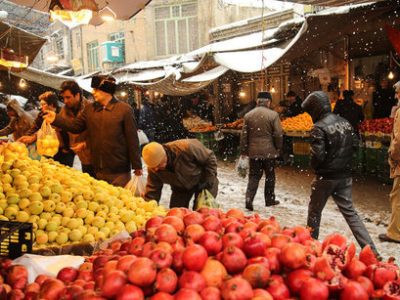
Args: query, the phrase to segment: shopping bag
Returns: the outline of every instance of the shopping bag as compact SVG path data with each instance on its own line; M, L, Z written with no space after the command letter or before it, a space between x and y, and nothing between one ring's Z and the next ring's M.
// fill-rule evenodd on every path
M139 129L137 132L140 146L144 145L149 143L149 140L147 136L143 130Z
M35 160L39 160L41 159L41 155L37 152L37 143L35 142L26 146L28 150L28 154L31 159Z
M197 210L203 207L212 208L219 208L219 204L218 203L211 193L206 189L203 189L197 197L195 202L194 209L195 210Z
M137 197L144 197L146 184L143 178L143 176L136 176L134 174L130 181L126 184L125 188L131 191L134 196Z
M43 121L41 128L38 130L37 135L37 153L41 155L49 157L53 157L58 152L59 146L59 142L56 131L55 130L52 126L45 121Z
M249 160L248 156L245 156L241 155L238 160L236 164L235 168L237 172L240 177L244 178L248 175L247 174L249 167Z

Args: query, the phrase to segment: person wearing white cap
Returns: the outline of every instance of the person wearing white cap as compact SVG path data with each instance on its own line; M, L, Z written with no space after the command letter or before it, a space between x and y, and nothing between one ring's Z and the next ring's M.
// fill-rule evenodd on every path
M391 210L391 216L389 224L386 233L379 234L378 238L382 241L400 243L400 110L397 109L394 120L394 124L388 153L389 155L390 177L394 179L393 184L392 190L390 194ZM400 80L393 86L395 90L397 100L400 101Z
M153 200L160 201L162 190L164 184L170 184L172 191L170 203L170 208L175 207L188 207L191 199L194 195L196 200L198 194L203 190L206 189L216 198L218 190L217 167L217 160L215 154L211 150L207 148L199 141L195 139L183 139L164 144L160 144L156 142L152 142L148 144L143 148L142 155L144 161L148 168L148 174L145 195L146 200Z

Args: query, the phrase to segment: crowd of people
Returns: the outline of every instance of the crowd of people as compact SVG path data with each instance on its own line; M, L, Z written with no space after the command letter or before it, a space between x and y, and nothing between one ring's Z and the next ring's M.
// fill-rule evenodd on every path
M12 135L14 140L30 145L36 142L39 131L44 121L52 125L56 131L60 146L54 159L71 167L76 154L82 163L82 171L116 186L124 186L131 180L132 172L137 176L142 176L142 158L148 170L145 198L159 201L164 184L171 185L170 207L187 207L194 196L195 207L197 196L206 189L216 198L218 193L217 160L213 151L205 147L200 141L193 139L183 126L182 119L187 110L207 118L212 118L212 106L204 99L197 97L183 101L184 105L178 105L179 99L164 95L157 105L144 98L137 118L132 107L114 96L117 86L114 78L106 75L95 75L91 83L93 101L86 99L79 85L73 81L65 81L61 86L59 95L53 92L46 92L39 96L41 111L37 116L24 110L15 99L7 103L7 112L10 123L0 131L0 136ZM305 112L310 114L314 123L311 133L311 165L315 172L308 210L307 224L312 230L312 237L318 238L322 211L329 197L333 198L361 247L368 245L377 253L376 248L364 225L353 206L351 193L352 187L351 162L354 143L357 138L357 126L364 118L361 107L354 103L352 90L343 91L343 100L338 101L333 112L327 93L320 91L312 92L303 102L292 90L287 93L288 106L282 115L292 117ZM275 164L283 149L283 134L280 115L272 109L272 95L268 92L259 92L253 108L244 114L244 125L241 133L240 148L241 157L249 159L249 174L244 206L251 211L260 180L265 173L264 197L266 206L280 205L275 196ZM389 154L391 173L394 183L391 195L392 211L391 221L386 233L379 236L381 240L400 243L400 145L400 110L393 111L392 107L397 104L392 99L387 85L382 81L381 88L374 93L374 104L377 108L376 116L386 117L394 113L395 118ZM137 132L139 128L147 135L149 142L141 149ZM394 87L395 99L400 100L400 81Z

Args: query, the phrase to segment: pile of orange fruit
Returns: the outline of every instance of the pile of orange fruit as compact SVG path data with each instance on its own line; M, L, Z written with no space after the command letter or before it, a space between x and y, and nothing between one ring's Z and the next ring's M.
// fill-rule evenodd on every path
M307 113L303 113L294 117L288 118L284 120L281 122L283 130L286 131L310 131L313 125L313 122L311 116Z

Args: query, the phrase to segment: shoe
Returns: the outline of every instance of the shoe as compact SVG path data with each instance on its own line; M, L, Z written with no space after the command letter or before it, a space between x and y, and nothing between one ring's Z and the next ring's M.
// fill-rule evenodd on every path
M378 237L381 241L387 242L400 243L400 241L395 240L389 237L385 234L379 234Z
M280 204L280 201L275 201L271 204L266 204L266 207L270 206L274 206Z
M250 210L248 211L253 211L254 210L252 202L247 202L246 200L246 209Z

